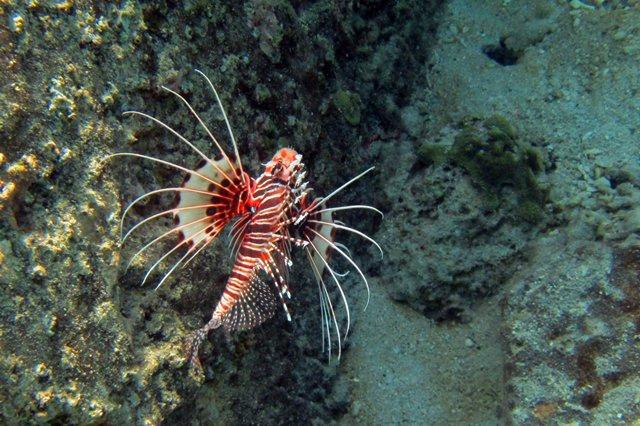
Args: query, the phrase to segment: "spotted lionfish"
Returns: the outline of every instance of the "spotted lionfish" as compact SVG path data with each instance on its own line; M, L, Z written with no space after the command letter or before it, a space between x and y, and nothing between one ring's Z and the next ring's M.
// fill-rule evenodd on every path
M225 122L233 147L233 156L227 153L189 102L177 92L166 87L161 88L177 97L189 110L221 154L217 159L208 157L186 138L163 121L142 112L128 111L123 114L145 117L165 129L191 148L202 160L196 168L191 169L155 157L129 152L112 154L108 157L128 156L153 161L187 174L181 186L153 190L138 197L124 210L120 224L122 232L124 220L134 205L153 195L168 192L176 193L175 206L139 221L122 236L122 243L144 224L167 215L173 215L173 227L150 241L134 254L129 264L151 246L172 235L177 235L177 243L150 267L143 279L143 285L155 269L166 259L180 251L184 252L158 282L157 290L179 266L185 267L230 224L230 251L234 263L223 292L208 323L190 336L187 343L188 359L199 368L198 348L210 331L222 326L226 333L253 328L272 317L279 301L289 322L291 318L286 300L291 298L289 287L289 270L292 265L291 248L298 247L305 251L318 286L321 313L322 347L331 357L332 329L336 331L338 360L341 354L342 339L336 314L324 279L330 279L335 283L345 307L346 317L345 339L349 331L350 321L349 305L340 280L345 274L338 273L328 262L331 251L345 259L361 277L367 289L367 305L369 301L369 286L362 270L353 260L347 247L335 240L336 230L351 232L374 244L382 254L382 250L376 241L364 233L347 226L333 217L336 212L355 209L369 210L382 214L378 209L368 205L351 205L328 207L328 203L334 196L371 171L372 167L357 175L326 196L312 199L301 154L290 148L281 148L266 165L262 174L253 179L243 168L236 141L226 113L215 87L205 74L196 70L207 82L215 97Z

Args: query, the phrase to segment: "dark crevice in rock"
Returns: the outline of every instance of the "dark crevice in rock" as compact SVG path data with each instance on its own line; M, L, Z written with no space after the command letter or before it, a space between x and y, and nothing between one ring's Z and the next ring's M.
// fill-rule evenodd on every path
M493 61L497 63L502 66L511 66L517 64L522 54L522 52L512 49L506 46L504 38L496 44L488 45L484 46L482 50L485 55Z

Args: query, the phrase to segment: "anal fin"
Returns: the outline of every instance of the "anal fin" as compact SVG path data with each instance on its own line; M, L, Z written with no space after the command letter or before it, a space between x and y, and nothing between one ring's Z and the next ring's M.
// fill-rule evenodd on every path
M241 292L232 308L223 318L222 324L226 332L230 332L251 329L269 319L274 315L276 306L275 300L275 296L270 286L258 277L254 277Z

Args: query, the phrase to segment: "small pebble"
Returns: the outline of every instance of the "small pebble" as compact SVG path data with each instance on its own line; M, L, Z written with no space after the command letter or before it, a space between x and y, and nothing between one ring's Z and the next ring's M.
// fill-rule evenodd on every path
M47 272L46 268L42 265L38 264L32 268L32 272L31 273L33 277L42 278L47 276Z
M640 232L640 208L635 208L634 210L630 211L627 215L625 219L625 227L628 233L636 232Z
M357 400L353 402L351 412L352 410L352 415L355 417L359 416L359 415L361 411L361 404L359 400Z
M607 193L611 191L611 185L609 179L608 180L605 176L598 178L594 183L595 188L600 192L603 193Z

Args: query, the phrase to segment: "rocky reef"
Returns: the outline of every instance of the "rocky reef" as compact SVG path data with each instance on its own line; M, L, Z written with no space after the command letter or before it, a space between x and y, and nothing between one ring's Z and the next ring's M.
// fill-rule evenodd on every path
M380 230L385 245L393 248L382 271L383 279L392 283L388 289L395 300L406 302L426 315L438 319L463 319L465 310L480 297L496 293L513 273L526 254L526 244L544 218L547 191L538 176L552 167L542 148L534 147L531 141L523 141L504 117L492 116L482 120L465 120L458 126L444 130L437 142L425 141L414 152L407 143L400 149L385 146L380 154L384 169L393 174L393 182L383 189L385 198L380 202L394 207Z
M243 3L196 0L181 2L11 1L0 1L0 214L0 424L272 424L287 423L420 424L426 417L437 423L629 423L638 420L638 284L640 221L640 118L637 111L640 10L629 1L556 1L498 0L470 3L462 0L382 2L252 0ZM132 151L191 167L199 156L152 121L122 115L129 110L143 111L168 123L206 153L215 154L213 145L186 107L162 86L184 95L225 146L229 145L223 118L207 85L194 69L202 70L215 83L229 114L246 168L255 174L278 147L291 146L303 154L312 185L321 195L373 164L377 171L340 198L344 204L372 204L384 212L385 218L346 211L340 218L375 237L386 251L383 261L354 235L340 235L370 279L373 303L362 313L366 293L354 273L345 277L344 286L354 308L352 335L346 342L342 363L328 362L320 349L320 318L315 284L301 257L292 271L292 324L279 315L259 328L226 338L213 332L202 348L204 375L194 374L185 363L183 339L207 320L231 267L224 238L154 292L153 288L171 264L153 272L141 287L147 270L174 242L152 246L125 268L135 251L168 228L170 218L153 221L120 244L122 209L144 192L179 184L183 175L153 162L106 158L110 153ZM172 204L170 194L159 194L138 204L124 221L125 229Z
M638 9L625 2L559 2L553 3L509 2L488 2L478 9L469 8L466 1L449 2L429 67L429 91L416 91L412 102L403 111L403 122L429 175L438 174L450 163L451 145L462 158L454 162L475 185L461 200L478 217L478 191L491 201L498 193L499 211L511 213L478 236L468 224L446 227L444 221L429 233L418 233L419 226L407 221L405 236L417 234L430 243L429 235L460 230L460 242L435 264L450 275L473 258L484 259L460 275L459 282L476 273L480 277L471 283L491 283L501 306L492 311L482 308L483 301L465 287L457 287L447 300L461 300L472 305L470 322L500 321L504 363L502 371L486 370L503 377L505 400L497 401L499 421L512 424L585 423L627 424L638 420L637 405L634 401L637 392L635 320L638 232L636 221L640 152L637 144L638 114L628 114L638 106L626 95L640 88L638 76L630 71L638 57ZM517 256L509 261L489 257L496 251L491 244L501 240L503 229L514 224L521 230ZM482 281L486 274L477 272L497 265L510 271L494 280ZM441 210L455 221L461 216L456 210ZM495 368L495 364L487 362L475 368ZM456 188L445 192L444 200L450 199ZM490 120L496 113L508 120ZM413 264L416 251L408 248ZM476 248L484 237L489 244ZM415 297L408 297L406 303L415 303ZM515 179L514 168L523 172ZM481 117L469 124L468 117ZM462 130L451 125L462 122ZM431 279L419 284L429 287Z
M316 305L313 277L298 274L293 327L280 319L260 329L237 336L228 346L218 334L205 346L205 377L193 377L184 362L183 338L209 316L230 266L222 241L159 291L139 286L146 270L169 246L156 245L137 258L126 273L123 267L134 252L168 224L162 219L134 235L125 247L119 245L121 209L141 193L180 181L180 174L152 163L105 160L106 155L120 151L134 151L192 167L197 156L151 122L122 116L122 111L140 110L160 118L212 155L212 146L187 109L160 87L165 86L186 96L220 138L226 137L222 117L206 84L192 69L199 68L215 82L231 117L246 167L256 172L277 147L293 146L304 155L319 192L329 189L345 177L339 170L363 167L371 159L358 156L336 161L335 151L361 145L368 114L382 99L369 96L380 89L386 93L385 114L394 115L395 95L408 86L391 78L403 64L398 61L408 52L407 37L427 38L437 2L417 14L422 20L409 19L418 2L403 2L392 8L327 1L307 4L257 0L242 4L201 1L175 2L8 1L0 3L0 63L5 71L0 80L0 211L0 279L2 290L0 418L3 423L22 422L148 424L218 419L229 422L324 421L339 417L349 406L348 390L319 351L318 319L303 307ZM147 199L132 211L126 227L170 205L170 196ZM414 52L419 60L428 51L428 44ZM154 272L148 282L156 282L162 275Z

